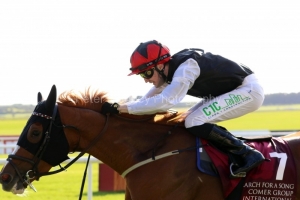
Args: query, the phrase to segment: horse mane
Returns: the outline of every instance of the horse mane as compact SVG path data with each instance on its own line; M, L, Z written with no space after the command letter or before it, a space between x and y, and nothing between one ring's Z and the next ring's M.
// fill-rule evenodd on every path
M107 92L101 92L97 90L93 92L92 92L90 88L89 88L84 92L76 92L72 90L70 91L66 91L60 94L58 98L58 103L59 103L66 106L81 108L89 109L100 113L103 103L107 102L110 100L107 96Z
M109 97L107 96L107 92L100 91L96 90L93 93L89 87L85 92L76 92L72 90L70 91L66 91L60 94L58 98L58 103L65 106L81 108L89 109L98 112L100 112L103 104L110 101ZM151 116L150 118L152 118L154 123L165 124L167 124L172 125L180 123L181 125L184 120L181 116L182 113L166 112L167 113L153 115L153 119ZM120 114L122 115L126 118L138 120L139 119L143 119L147 118L149 119L149 115L145 116L146 115L140 115Z

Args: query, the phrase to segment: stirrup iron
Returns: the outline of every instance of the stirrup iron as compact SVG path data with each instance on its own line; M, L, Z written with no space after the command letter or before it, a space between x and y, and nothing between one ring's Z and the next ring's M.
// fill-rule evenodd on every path
M231 163L230 168L230 177L235 178L242 178L246 177L246 172L241 172L237 174L234 174L232 170L232 168L234 165L234 163Z

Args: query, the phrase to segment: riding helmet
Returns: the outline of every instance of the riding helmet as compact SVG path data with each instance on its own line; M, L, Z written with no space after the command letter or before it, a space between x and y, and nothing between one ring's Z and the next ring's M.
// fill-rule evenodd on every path
M142 43L135 49L130 58L131 68L130 67L131 73L127 75L129 76L134 74L138 74L142 72L150 69L154 67L158 64L162 64L168 62L170 59L170 51L168 47L162 44L155 40L154 40Z

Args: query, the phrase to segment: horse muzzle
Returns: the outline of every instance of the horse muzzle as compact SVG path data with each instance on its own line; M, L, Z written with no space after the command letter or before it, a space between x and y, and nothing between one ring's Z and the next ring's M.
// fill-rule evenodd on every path
M0 182L2 186L2 189L7 192L11 192L15 194L22 194L26 188L27 186L23 184L23 183L19 178L18 176L14 176L8 173L1 173L0 176Z

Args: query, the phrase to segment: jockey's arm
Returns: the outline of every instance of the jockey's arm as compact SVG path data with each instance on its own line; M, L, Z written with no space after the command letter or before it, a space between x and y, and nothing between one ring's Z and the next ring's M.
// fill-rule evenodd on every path
M131 114L135 114L139 115L144 114L152 114L166 111L171 108L182 100L186 96L187 92L192 86L195 80L200 74L200 69L196 61L192 59L188 59L187 61L180 65L180 67L175 71L172 82L169 84L165 83L163 87L150 90L142 99L132 102L128 102L123 105L119 105L119 110L122 114L122 111L127 112ZM160 89L164 89L161 92Z

